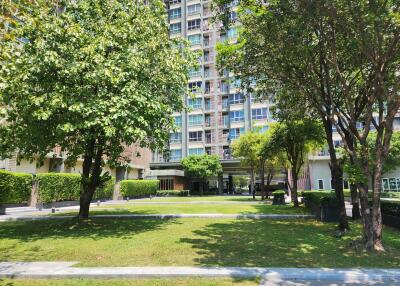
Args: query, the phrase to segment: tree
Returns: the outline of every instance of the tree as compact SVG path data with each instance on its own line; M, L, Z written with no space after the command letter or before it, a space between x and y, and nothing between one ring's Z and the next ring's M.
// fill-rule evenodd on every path
M234 176L233 179L233 184L240 187L241 188L247 187L248 185L249 180L248 176Z
M57 145L63 150L69 164L75 164L78 158L83 158L79 219L88 219L90 202L96 189L110 176L102 171L104 164L116 165L126 162L122 156L123 144L136 144L153 149L163 149L174 126L172 113L183 108L182 96L187 90L188 73L194 60L185 43L177 39L170 39L164 4L159 0L146 1L114 0L82 0L77 1L63 1L63 12L57 15L58 7L50 3L34 2L29 12L23 15L11 31L12 35L2 42L0 76L0 106L7 106L1 112L7 123L0 128L0 154L6 156L18 149L19 158L37 159L41 160ZM24 44L17 44L14 39L25 39Z
M383 170L382 174L384 174L396 169L396 168L400 166L400 132L394 132L391 140L391 144L389 150L388 155L383 166ZM367 145L368 147L367 152L370 157L368 161L369 167L372 170L377 167L376 164L376 157L375 148L376 136L377 138L376 132L371 132L367 139ZM357 170L354 165L349 159L348 153L344 152L342 153L345 158L345 169L350 176L350 181L354 183L358 181L357 174ZM372 173L369 179L374 188L375 182L375 178Z
M275 150L276 153L283 152L288 162L291 179L287 181L291 192L291 198L295 207L299 207L297 188L297 183L299 176L299 174L309 152L319 147L324 140L323 129L320 123L310 120L306 120L302 121L289 121L275 124L271 126L271 141L263 147L266 149Z
M239 59L246 78L257 79L257 86L273 88L279 90L279 100L287 100L287 95L303 97L318 114L324 125L331 158L331 167L333 184L341 209L341 221L339 226L342 230L349 229L345 214L342 185L342 165L336 154L332 139L332 125L336 128L342 138L353 165L361 175L357 184L359 192L364 228L364 242L367 249L383 250L382 239L382 222L380 208L381 179L384 163L388 154L394 117L400 106L398 69L400 44L399 5L398 1L347 1L343 0L327 1L273 1L266 5L258 1L242 1L240 22L244 24L243 40L238 46L239 53L229 48L225 57L232 60ZM377 137L375 142L376 166L372 171L368 164L367 139L372 125L377 131ZM367 179L371 174L375 176L372 215L369 207ZM225 0L221 0L220 7L228 7Z
M254 131L249 131L239 137L239 138L232 142L231 146L233 157L240 159L241 164L249 168L250 178L250 187L253 194L253 199L255 199L255 176L258 169L259 171L261 159L259 152L262 140L263 140L263 135L258 132Z
M334 106L330 92L333 88L333 82L326 80L326 73L330 72L331 67L326 64L327 60L326 39L325 40L326 26L323 21L324 15L319 11L319 7L324 1L317 2L303 1L272 1L267 5L262 2L253 0L240 1L238 12L239 20L242 26L238 42L235 46L230 43L218 46L218 62L220 66L232 69L241 80L243 89L262 97L275 97L280 110L285 112L285 117L298 120L297 114L305 112L312 116L318 117L322 122L329 151L332 185L339 203L340 211L340 218L339 229L344 232L349 229L345 206L343 190L343 166L336 153L333 137L331 118L333 114ZM234 0L215 0L219 9L219 17L224 23L229 24L230 5L226 5Z
M201 194L203 194L205 189L206 179L209 177L217 176L222 173L222 166L219 159L217 155L211 155L205 154L203 155L191 155L186 157L181 160L181 164L188 174L193 177L198 177L202 179L202 187Z
M270 186L273 179L277 170L283 167L284 158L281 152L275 152L277 151L272 141L273 129L268 129L263 135L262 140L260 144L258 152L258 156L260 159L260 164L259 168L260 173L261 189L262 201L266 196L266 192L270 190Z

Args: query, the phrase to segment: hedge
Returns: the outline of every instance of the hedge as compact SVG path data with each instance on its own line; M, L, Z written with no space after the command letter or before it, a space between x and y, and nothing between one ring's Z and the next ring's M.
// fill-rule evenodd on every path
M41 174L37 174L36 178L39 184L38 192L39 196L39 201L43 203L49 203L55 201L75 201L80 199L80 192L81 176L80 174L62 173L45 173ZM111 178L103 187L96 189L93 199L95 200L100 199L107 199L112 198L114 189L115 182L115 178Z
M107 199L111 199L113 198L114 188L116 180L115 177L113 177L108 181L107 181L103 187L97 188L97 190L96 190L93 198L94 200Z
M80 194L80 188L81 176L80 174L60 173L43 173L36 176L39 185L38 187L39 201L43 203L49 203L55 201L70 201L79 200Z
M164 197L165 196L178 196L180 197L189 196L190 194L189 190L163 190L161 191L157 191L156 194L158 196Z
M122 180L120 184L120 193L125 197L139 197L152 195L156 195L156 194L159 189L159 180Z
M310 209L315 213L319 213L320 211L321 206L337 206L337 200L334 192L330 191L305 191L301 193L303 197L305 202L305 206Z
M276 205L285 204L285 191L281 190L277 190L272 193L273 195L273 204Z
M26 203L29 201L31 193L33 180L33 175L26 173L20 173L5 171L0 171L0 203Z
M381 194L381 198L396 198L400 199L400 192L386 191L382 191ZM344 192L344 196L347 197L351 197L351 193L349 189L345 189ZM369 191L368 193L368 197L371 198L372 198L372 191Z

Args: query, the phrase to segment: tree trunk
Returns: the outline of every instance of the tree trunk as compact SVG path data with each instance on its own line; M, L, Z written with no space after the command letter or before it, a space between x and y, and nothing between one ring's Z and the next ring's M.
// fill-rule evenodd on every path
M368 199L368 187L367 185L363 183L359 183L358 186L360 197L361 212L363 225L363 237L365 244L366 249L368 250L372 250L374 245L374 236L372 223L372 219L371 210Z
M298 176L297 172L294 171L293 168L291 169L292 179L293 183L292 181L291 195L291 199L294 205L294 207L299 207L298 196L297 190L298 186Z
M384 251L382 240L382 224L381 203L382 179L383 167L382 158L380 155L376 163L374 170L374 185L372 201L372 225L374 237L374 246L373 246L376 251ZM379 150L377 150L377 153L383 153Z
M350 189L352 205L352 219L355 220L359 219L361 218L360 214L360 210L358 194L357 187L354 183L350 184Z
M250 172L250 184L253 197L254 201L256 199L255 194L255 182L254 178L255 176L253 167Z
M334 145L332 133L332 123L327 117L323 120L325 132L327 140L330 158L330 166L332 182L332 186L335 191L336 198L338 202L339 211L340 215L338 229L343 232L349 230L349 226L346 212L344 196L343 189L343 167L341 163L338 159L336 154L336 150Z
M341 232L345 232L349 230L349 226L347 218L343 189L343 170L341 165L336 159L336 162L331 162L330 166L331 170L332 180L332 184L335 191L337 201L338 201L339 214L340 214L338 227Z
M262 199L263 201L265 197L265 163L263 162L261 162L260 175L260 188Z
M87 148L85 152L84 158L83 167L81 186L80 207L78 218L83 220L88 219L89 215L89 210L92 199L95 191L97 187L100 183L100 177L102 170L101 164L102 162L103 149L102 145L103 143L100 139L97 145L98 145L97 152L95 152L95 141L94 139L88 143ZM95 158L93 163L93 157Z

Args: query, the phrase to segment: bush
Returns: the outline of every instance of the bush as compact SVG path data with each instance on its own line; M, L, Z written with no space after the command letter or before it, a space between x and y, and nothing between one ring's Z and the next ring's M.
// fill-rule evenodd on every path
M116 180L115 177L111 177L111 179L105 183L105 184L103 187L97 188L93 197L93 200L106 199L112 199L114 191L114 188Z
M31 193L33 180L33 175L26 173L18 173L6 171L0 171L0 203L26 203L29 201Z
M159 189L159 180L122 180L120 184L120 190L121 194L125 197L139 197L152 195L156 195L156 194Z
M170 196L178 196L180 197L189 196L190 194L189 190L161 190L163 191L158 191L157 190L156 195L161 197Z
M278 205L285 204L285 191L281 190L277 190L272 193L273 195L273 203L274 205Z
M302 194L307 206L307 203L311 204L322 205L323 201L325 203L333 203L334 200L336 200L335 193L331 191L303 191Z
M400 217L400 202L396 201L381 201L381 208L382 214Z
M80 174L60 173L45 173L41 174L37 174L36 178L39 184L38 189L39 201L45 203L49 203L55 201L66 201L79 200L80 194L80 188L81 176Z

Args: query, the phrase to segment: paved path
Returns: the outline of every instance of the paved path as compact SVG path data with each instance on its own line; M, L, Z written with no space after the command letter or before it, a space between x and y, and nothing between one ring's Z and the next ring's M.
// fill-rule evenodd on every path
M236 267L71 267L76 263L70 262L0 262L0 278L19 278L36 279L41 278L45 279L54 278L144 278L158 277L160 278L175 277L207 277L220 278L225 277L252 278L263 277L262 285L267 285L271 282L288 281L309 281L313 282L320 281L321 285L325 285L324 281L352 283L387 282L400 283L400 269L338 269L316 268L270 268Z
M198 218L217 219L221 218L230 219L280 219L278 220L287 219L315 219L315 215L287 214L217 214L212 214L206 213L208 214L118 214L96 215L91 215L90 218L125 219L162 219L185 218ZM68 215L56 215L51 216L47 215L37 216L9 216L5 215L0 217L0 222L11 221L24 221L37 220L60 219L65 219L74 218L74 216Z

